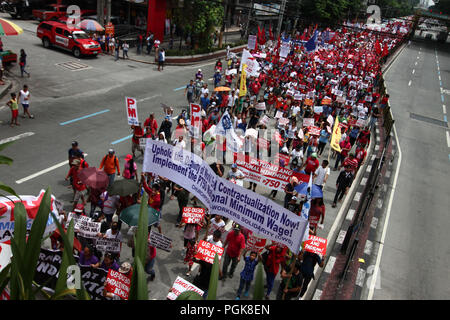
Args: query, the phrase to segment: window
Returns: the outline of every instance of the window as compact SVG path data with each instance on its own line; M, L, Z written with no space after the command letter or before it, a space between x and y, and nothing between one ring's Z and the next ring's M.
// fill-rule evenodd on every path
M65 30L64 31L64 36L67 37L71 36L71 33L69 31Z
M41 28L47 30L51 30L52 28L52 26L46 23L42 23L40 27Z
M58 34L63 35L63 32L62 28L56 28L55 32Z

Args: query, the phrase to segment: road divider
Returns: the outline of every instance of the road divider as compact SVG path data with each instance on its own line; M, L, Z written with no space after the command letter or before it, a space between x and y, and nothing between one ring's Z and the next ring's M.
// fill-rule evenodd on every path
M88 118L101 114L111 111L108 109L107 109L87 115L71 120L64 122L60 123L61 127L62 126L75 122Z

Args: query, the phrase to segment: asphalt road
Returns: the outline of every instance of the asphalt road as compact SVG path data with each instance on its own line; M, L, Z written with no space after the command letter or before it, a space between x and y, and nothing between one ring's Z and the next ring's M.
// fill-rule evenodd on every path
M393 64L386 77L386 82L402 155L399 174L392 205L380 266L380 289L375 290L373 299L450 299L450 279L448 275L450 260L449 242L450 238L449 196L450 184L449 180L450 142L446 110L446 106L450 98L447 91L450 87L450 47L428 42L412 42L404 50Z
M78 141L81 149L87 154L86 159L90 166L98 166L109 148L114 148L122 169L125 156L131 152L131 132L127 123L124 97L129 96L138 98L138 114L142 122L153 111L159 125L163 115L162 103L173 107L175 116L185 107L184 88L199 67L203 69L206 79L212 78L214 61L207 61L191 66L166 66L163 72L157 72L156 66L123 60L115 62L113 57L103 55L96 58L75 59L69 52L53 49L44 49L34 32L37 22L15 21L27 31L17 37L3 37L4 47L18 53L23 47L28 55L28 69L32 78L20 78L19 66L13 66L7 75L18 81L15 91L24 84L28 84L32 95L30 110L35 116L34 120L19 118L20 127L9 128L10 110L4 106L9 97L4 97L0 102L0 141L11 138L18 138L15 144L1 152L15 161L10 167L0 166L0 181L12 186L20 195L36 195L41 190L50 186L53 195L64 202L66 210L71 208L72 191L64 178L69 168L67 164L67 152L73 139ZM164 299L178 274L191 282L198 268L189 278L185 276L187 268L182 262L181 250L183 245L182 230L174 227L178 209L176 201L166 201L162 215L162 232L174 240L174 248L170 254L158 249L155 267L157 277L154 282L149 282L149 295L151 299ZM326 238L336 219L340 205L336 208L330 208L335 190L334 186L338 173L332 170L325 192L326 215L323 230L318 230L318 235ZM242 261L237 267L234 278L221 283L218 292L218 299L234 299L239 283L239 274L243 267ZM59 64L68 62L82 63L88 67L73 72ZM132 261L131 250L124 243L121 254L121 261ZM268 197L270 190L259 186L256 191ZM275 297L279 282L278 276L271 297ZM138 171L142 168L142 157L137 157ZM279 191L276 201L282 203L284 195ZM122 230L125 237L128 228L125 224ZM323 158L329 154L327 145ZM211 80L208 87L214 87Z

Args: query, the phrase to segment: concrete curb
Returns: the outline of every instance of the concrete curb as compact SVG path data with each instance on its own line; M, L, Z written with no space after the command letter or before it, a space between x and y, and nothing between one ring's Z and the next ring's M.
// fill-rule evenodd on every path
M6 95L8 94L10 89L12 88L13 84L14 83L10 80L4 80L5 84L5 86L1 88L0 93L0 99L1 99ZM8 83L9 81L9 85Z

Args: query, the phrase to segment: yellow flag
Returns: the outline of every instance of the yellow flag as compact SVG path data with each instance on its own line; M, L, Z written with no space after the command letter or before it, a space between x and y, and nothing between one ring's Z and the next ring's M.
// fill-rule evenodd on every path
M239 93L239 97L245 96L247 94L246 77L246 73L247 65L245 64L243 64L241 75L240 84Z
M341 152L341 148L339 144L341 137L341 130L339 126L339 120L337 116L336 116L330 145L332 149L337 150L335 151Z

